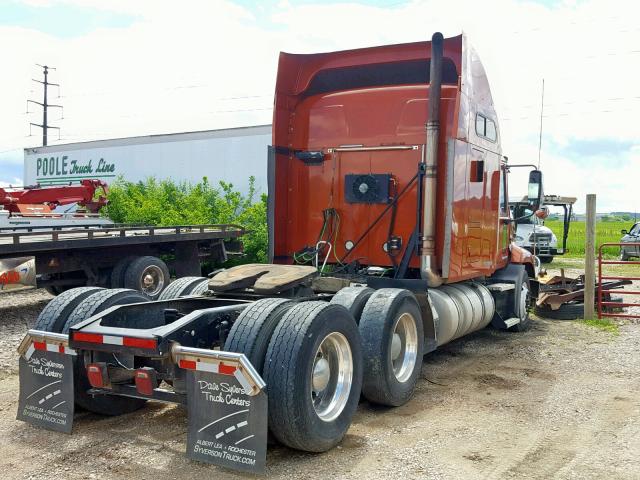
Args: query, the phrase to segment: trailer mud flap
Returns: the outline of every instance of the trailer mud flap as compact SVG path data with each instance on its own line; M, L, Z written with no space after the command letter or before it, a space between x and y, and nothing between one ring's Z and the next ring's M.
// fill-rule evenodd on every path
M174 355L180 368L186 369L186 381L188 416L187 456L192 459L237 470L254 473L264 473L266 461L267 439L267 414L268 405L264 382L244 355L230 352L205 350L181 347L179 351L174 350Z
M192 459L253 473L263 473L265 468L267 444L267 398L265 393L261 392L253 396L248 395L235 377L199 371L189 371L187 375L187 398L189 417L187 444L187 455Z
M71 434L74 413L73 358L76 354L66 345L66 339L52 339L49 334L45 334L48 338L34 338L31 330L21 345L22 351L19 360L19 402L17 419L47 429Z

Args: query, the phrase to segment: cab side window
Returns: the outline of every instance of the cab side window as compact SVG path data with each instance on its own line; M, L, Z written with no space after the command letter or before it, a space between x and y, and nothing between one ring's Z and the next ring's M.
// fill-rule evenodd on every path
M507 202L506 189L506 169L502 168L500 173L500 182L499 201L501 210L501 214L506 216L510 212L509 207ZM515 218L513 211L511 211L513 218Z
M481 114L476 114L476 134L494 143L497 139L497 131L496 126L494 121L487 117Z
M640 223L639 223L635 225L634 226L630 231L629 234L633 236L635 236L640 235Z

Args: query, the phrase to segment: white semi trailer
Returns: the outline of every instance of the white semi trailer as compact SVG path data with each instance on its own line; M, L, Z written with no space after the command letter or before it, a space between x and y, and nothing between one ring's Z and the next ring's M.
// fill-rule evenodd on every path
M82 179L100 179L110 183L120 176L129 181L138 181L151 177L196 183L206 176L214 186L221 180L232 183L239 191L247 192L249 176L254 176L258 193L267 193L267 148L271 141L271 125L255 126L182 133L144 136L92 141L24 149L24 185L57 185L77 182Z

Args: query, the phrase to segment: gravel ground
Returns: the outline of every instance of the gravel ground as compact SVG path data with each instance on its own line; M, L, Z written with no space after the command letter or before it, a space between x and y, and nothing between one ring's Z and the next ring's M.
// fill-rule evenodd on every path
M425 357L421 379L414 398L402 408L380 408L362 401L352 426L342 444L326 454L308 454L270 445L266 473L269 478L342 478L346 479L439 478L560 478L564 479L605 478L638 479L640 470L640 325L621 321L617 335L576 322L536 320L527 332L516 334L487 329L453 343ZM245 478L227 470L186 460L184 455L186 436L186 412L182 407L151 404L140 411L122 417L106 418L84 412L77 415L72 436L41 430L15 420L18 390L16 346L50 296L46 292L38 290L0 297L0 469L6 479L43 478L85 479L90 478L164 479L187 478Z

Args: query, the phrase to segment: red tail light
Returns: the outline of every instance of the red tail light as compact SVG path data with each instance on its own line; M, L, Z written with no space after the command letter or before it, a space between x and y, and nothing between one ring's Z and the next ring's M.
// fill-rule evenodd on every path
M105 388L109 383L107 368L106 363L93 363L86 366L88 380L92 387L97 388Z
M145 367L136 370L135 375L135 383L137 391L142 395L151 396L156 385L157 385L156 378L156 373L154 369L149 367Z

